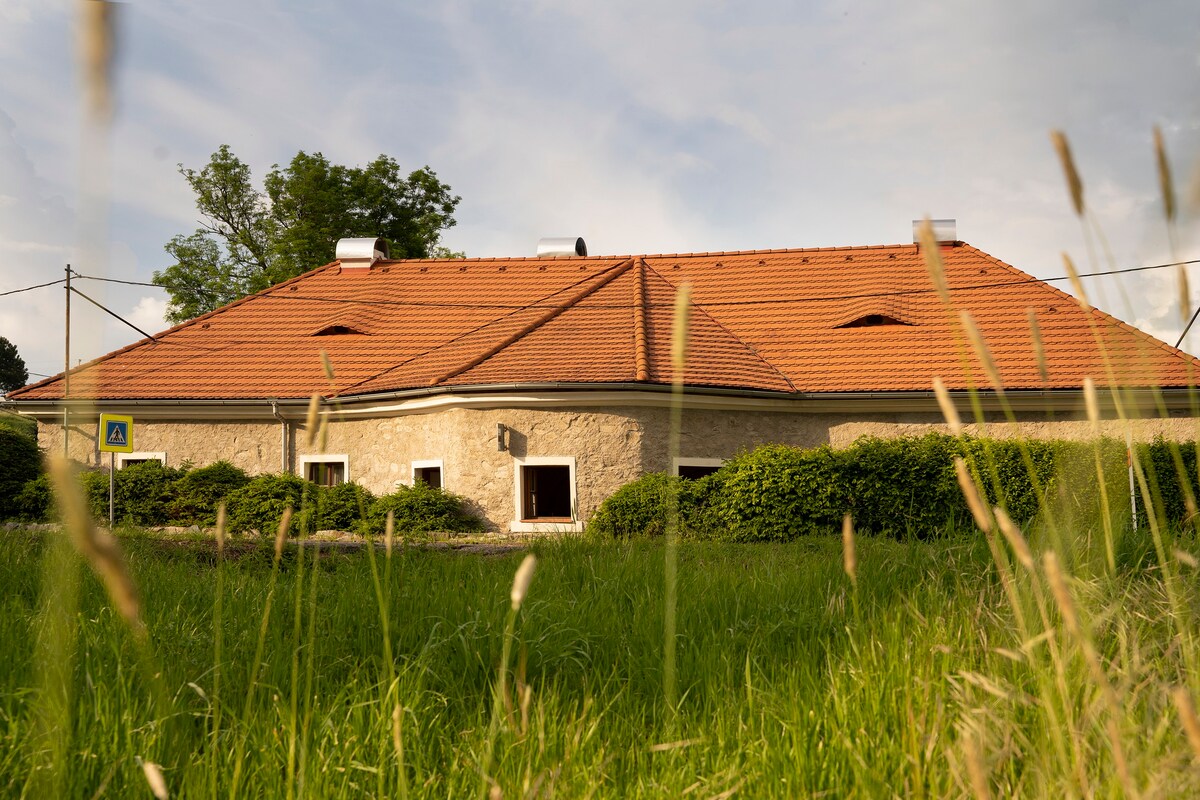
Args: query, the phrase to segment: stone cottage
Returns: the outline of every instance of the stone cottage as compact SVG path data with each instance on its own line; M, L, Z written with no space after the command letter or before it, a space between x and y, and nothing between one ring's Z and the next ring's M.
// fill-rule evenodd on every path
M418 479L445 487L478 505L495 529L508 531L579 530L603 499L624 483L652 470L698 476L743 449L766 443L846 445L863 434L901 435L943 428L931 384L938 375L969 410L965 394L976 388L992 435L1011 435L1000 402L1009 402L1024 433L1035 436L1086 437L1082 387L1087 376L1103 387L1128 387L1127 405L1145 416L1134 435L1195 437L1188 393L1197 360L951 236L938 244L950 308L935 289L919 244L690 254L588 256L581 240L539 257L391 261L381 240L343 240L333 262L74 369L66 399L61 375L11 393L8 406L37 420L42 447L63 449L80 462L98 466L97 415L103 411L134 415L136 451L120 458L201 465L223 458L252 473L288 471L329 483L353 479L378 494ZM668 453L672 319L676 290L685 282L693 287L681 452L673 460ZM963 334L958 311L969 311L984 336L1004 385L1000 395ZM314 392L327 423L326 446L310 445L305 416Z

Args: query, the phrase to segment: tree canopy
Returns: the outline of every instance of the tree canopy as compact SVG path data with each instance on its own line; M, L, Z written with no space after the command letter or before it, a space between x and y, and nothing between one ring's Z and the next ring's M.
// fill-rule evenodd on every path
M394 159L382 154L364 167L348 167L332 163L320 153L298 152L286 166L273 165L260 190L253 185L250 168L224 144L199 171L179 165L179 170L195 193L202 226L190 235L177 235L164 247L176 263L154 274L154 281L171 294L166 318L176 324L333 260L338 238L379 236L387 240L394 258L418 258L451 254L439 244L441 232L455 224L453 213L459 200L428 166L404 175Z
M16 347L6 337L0 337L0 393L7 393L26 385L29 377L25 363L19 354Z

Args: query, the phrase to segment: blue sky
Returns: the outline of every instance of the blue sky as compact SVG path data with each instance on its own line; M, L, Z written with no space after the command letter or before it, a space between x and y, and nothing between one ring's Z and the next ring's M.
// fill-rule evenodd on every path
M58 278L68 260L84 272L141 281L168 264L163 243L197 226L192 196L176 165L200 166L224 142L260 175L302 149L358 165L386 152L407 167L431 166L464 199L445 244L474 256L530 256L542 235L583 235L593 253L669 252L910 242L912 218L956 217L959 237L1037 276L1058 275L1064 249L1085 269L1089 257L1047 134L1056 127L1069 133L1088 197L1119 267L1170 260L1152 154L1151 127L1162 125L1182 196L1196 174L1200 144L1200 5L1191 0L1133 5L1121 2L749 2L332 2L131 0L120 7L116 117L110 137L109 257L98 260L80 247L81 113L74 47L76 4L59 0L0 0L0 271L0 291ZM55 373L62 367L62 291L55 287L0 298L0 334L14 341L34 372ZM1107 310L1173 342L1180 329L1173 272L1167 270L1092 287ZM163 294L157 290L90 283L80 288L148 330L162 329ZM134 340L137 334L89 312L75 311L73 355L87 359ZM1180 257L1200 258L1197 217L1181 219ZM1200 270L1191 280L1200 301Z

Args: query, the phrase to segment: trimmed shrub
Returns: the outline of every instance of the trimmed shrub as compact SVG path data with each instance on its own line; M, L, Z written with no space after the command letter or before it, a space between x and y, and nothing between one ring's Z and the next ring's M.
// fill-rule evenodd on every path
M25 483L37 477L42 470L42 459L34 439L8 427L0 427L0 518L11 517L17 513L15 499Z
M127 466L116 471L113 492L113 510L115 523L142 526L161 526L169 523L168 506L173 496L174 484L183 474L183 470L163 466L160 461L152 460ZM82 472L81 479L91 512L97 520L107 521L109 514L109 473L105 471Z
M249 483L250 478L245 471L224 460L206 466L188 471L176 481L166 514L170 521L175 524L215 525L217 509L220 503L232 493Z
M316 529L329 529L343 531L362 531L366 526L369 513L375 500L372 494L364 488L353 482L346 482L330 487L320 487L317 494Z
M655 536L665 533L669 495L673 485L682 482L664 473L652 473L624 485L604 501L588 522L586 531L592 535L615 538L626 538L634 536Z
M621 538L663 535L666 531L671 490L679 491L680 534L684 536L702 537L717 529L720 523L714 517L714 502L718 501L723 485L721 472L696 480L676 478L665 473L651 473L625 485L604 501L589 521L586 529L588 534L601 537Z
M413 486L402 486L392 493L378 497L371 507L369 519L371 533L383 534L388 511L394 512L396 533L455 532L459 533L478 532L485 529L482 520L467 511L463 499L459 496L439 488L432 488L420 480Z
M292 535L300 531L311 531L317 490L316 485L290 474L264 474L251 479L245 486L230 493L226 498L228 527L231 532L257 531L264 535L273 536L286 508L292 507L294 512L288 533Z
M843 475L846 458L844 452L824 446L808 450L780 445L768 445L735 457L718 472L722 485L716 498L714 520L720 526L709 532L711 536L735 541L786 541L800 536L829 531L840 525L843 514L851 507L851 498Z
M23 521L39 523L53 521L57 515L57 511L54 501L53 492L48 474L42 474L32 480L26 482L21 488L14 499L11 515Z

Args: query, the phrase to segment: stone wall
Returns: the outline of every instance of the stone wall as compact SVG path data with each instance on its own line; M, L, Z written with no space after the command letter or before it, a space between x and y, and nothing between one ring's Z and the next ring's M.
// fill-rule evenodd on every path
M576 464L577 517L584 522L611 492L646 472L670 469L668 408L629 408L514 408L485 410L456 408L385 418L333 418L328 427L325 456L346 456L350 478L379 495L411 481L413 460L442 460L444 487L466 498L495 530L507 531L518 515L515 494L517 464L526 457L574 457ZM781 443L808 447L826 443L842 448L863 435L890 437L946 430L939 413L806 414L784 412L685 410L680 457L727 458L764 443ZM138 451L164 452L171 467L187 462L199 466L224 458L252 474L280 471L283 442L280 422L138 421L134 442ZM1033 438L1085 439L1091 435L1091 424L1072 415L1024 414L1015 427L996 414L987 421L987 433L998 438L1020 434ZM1135 437L1142 442L1159 436L1190 441L1198 436L1197 421L1187 416L1134 422ZM71 456L91 466L102 464L96 445L96 424L72 426ZM303 422L288 424L288 469L298 473L302 455L321 455L318 446L308 444ZM45 423L39 425L39 445L53 453L61 450L61 426ZM507 426L507 451L497 449L497 424ZM1105 423L1106 434L1124 436L1120 423Z

